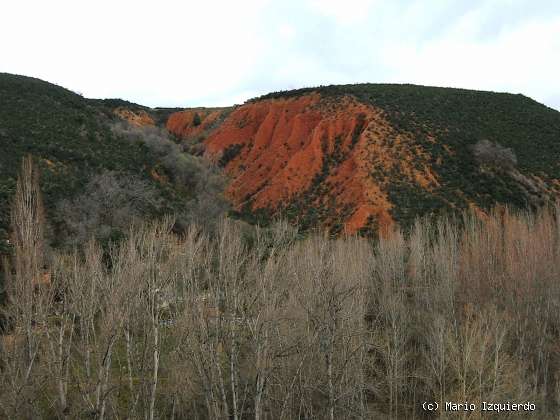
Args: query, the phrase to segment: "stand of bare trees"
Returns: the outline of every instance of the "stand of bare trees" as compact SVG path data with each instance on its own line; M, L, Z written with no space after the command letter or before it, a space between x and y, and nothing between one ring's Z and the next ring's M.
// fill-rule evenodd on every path
M125 240L106 250L91 240L85 247L44 260L42 236L43 215L35 168L30 159L24 161L12 212L14 254L7 272L7 302L1 306L0 381L0 418L191 419L308 419L431 418L451 413L424 413L421 402L535 402L537 410L521 417L554 418L560 407L560 222L558 209L544 209L536 214L515 214L499 208L485 220L467 216L456 224L444 219L432 225L419 220L409 236L397 231L375 242L353 237L334 240L317 234L301 240L285 222L268 229L254 228L249 235L240 223L225 219L212 236L193 225L180 237L172 233L172 220L132 226ZM461 418L481 418L481 411L458 413Z

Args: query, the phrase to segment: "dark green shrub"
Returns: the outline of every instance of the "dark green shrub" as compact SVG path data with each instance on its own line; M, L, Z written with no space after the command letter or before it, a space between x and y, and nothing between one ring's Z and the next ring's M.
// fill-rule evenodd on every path
M197 113L195 113L193 117L193 125L196 127L200 125L201 123L201 118L199 114Z

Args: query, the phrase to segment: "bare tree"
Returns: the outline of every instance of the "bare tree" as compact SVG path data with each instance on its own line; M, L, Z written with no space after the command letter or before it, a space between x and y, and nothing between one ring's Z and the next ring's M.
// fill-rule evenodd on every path
M496 167L500 169L509 170L513 169L517 163L517 158L513 150L492 142L486 139L478 141L473 147L473 153L476 159L480 164L492 166Z
M71 200L64 200L58 203L57 213L63 227L61 234L64 238L64 243L69 246L84 245L92 237L101 242L106 242L116 238L125 236L131 224L147 218L161 208L161 198L155 189L146 182L135 177L129 175L106 171L92 177L85 187L84 192Z
M13 212L15 254L8 277L8 302L0 307L5 321L0 339L0 400L1 418L162 418L305 419L422 418L421 401L535 401L540 409L534 418L552 418L560 405L560 353L558 349L560 314L560 233L558 209L544 209L535 214L498 209L483 219L467 216L458 224L445 218L434 223L419 219L409 236L397 230L375 241L349 237L334 239L316 233L299 240L294 229L282 221L271 228L255 228L224 218L213 232L190 224L181 236L172 232L172 220L132 224L122 241L105 248L92 239L83 247L55 254L48 270L44 270L41 205L35 169L28 160L23 165Z
M36 408L36 402L42 386L38 365L47 311L50 304L50 293L43 283L44 274L44 243L43 239L44 215L39 184L39 174L31 156L23 159L16 187L16 193L11 214L11 222L12 228L11 241L14 247L13 270L8 270L6 279L7 303L2 309L8 329L3 336L2 356L3 368L0 372L4 388L7 392L0 397L0 408L8 418L16 418L23 414L30 415Z

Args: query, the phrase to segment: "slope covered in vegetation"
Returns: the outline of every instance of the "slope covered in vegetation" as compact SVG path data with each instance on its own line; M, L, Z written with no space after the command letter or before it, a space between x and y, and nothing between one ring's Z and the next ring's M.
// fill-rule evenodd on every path
M332 233L385 231L395 224L408 228L417 216L456 213L470 208L483 213L498 203L521 207L537 207L558 197L560 189L560 113L519 95L406 85L369 84L321 87L269 94L233 108L153 109L121 100L89 100L64 89L36 79L4 74L0 76L0 174L0 237L6 238L9 197L13 194L15 169L22 156L30 153L39 159L46 207L51 216L53 232L69 230L59 209L74 210L67 202L80 193L96 197L101 185L112 191L134 191L124 202L134 202L145 194L140 213L184 213L197 190L208 198L207 179L213 191L220 183L198 157L204 155L225 169L231 181L225 193L239 215L250 221L268 222L275 217L285 217L303 230L326 226ZM216 213L210 204L198 203L198 211ZM105 202L117 196L104 193ZM102 177L88 186L95 175Z
M206 154L222 165L233 178L227 194L237 210L248 215L285 216L304 228L322 225L334 231L376 230L394 223L409 227L416 216L460 211L469 208L486 211L498 202L518 207L537 206L556 198L560 189L560 113L521 95L405 85L365 84L316 88L270 94L253 100L233 110L221 125L204 140Z
M201 176L207 182L209 169L199 159L185 154L165 130L153 126L165 119L173 110L158 109L154 110L121 100L88 100L68 90L37 79L0 73L0 248L6 252L10 203L14 193L17 169L24 155L33 155L40 168L42 189L47 214L51 223L49 230L52 241L73 243L80 234L77 230L88 224L106 239L120 234L133 216L152 217L168 213L183 214L191 206ZM188 174L189 182L183 182Z

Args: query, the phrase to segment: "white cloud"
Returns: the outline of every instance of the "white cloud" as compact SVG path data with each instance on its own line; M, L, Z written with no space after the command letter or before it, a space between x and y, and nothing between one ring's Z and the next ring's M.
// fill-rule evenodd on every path
M166 104L192 103L234 88L250 71L258 57L262 38L256 33L259 11L264 2L253 0L243 2L123 1L105 1L91 2L59 1L51 2L18 0L5 4L0 19L0 38L7 41L0 45L0 70L32 75L82 91L87 96L120 96L154 104L154 100Z
M292 25L287 24L283 23L285 24L281 24L278 28L278 33L281 38L287 41L291 41L295 38L296 34L296 30L295 29Z
M367 19L369 12L376 2L376 0L347 0L343 1L337 0L310 0L310 7L316 12L335 19L340 23L348 24Z
M471 38L455 28L449 36L423 45L418 48L412 48L408 45L390 44L385 47L385 59L393 65L394 80L430 85L451 86L475 89L505 91L530 95L540 100L546 100L552 90L558 89L558 74L560 74L560 60L556 53L560 50L560 16L554 18L526 22L493 38L482 41Z
M282 0L198 1L163 0L159 2L140 0L81 2L65 0L20 0L3 2L0 13L0 71L31 75L80 91L90 97L120 97L153 106L186 106L226 104L230 101L241 102L249 97L273 90L332 83L375 82L395 81L522 93L560 109L560 89L557 76L560 71L560 2L540 0L474 0L468 1L424 0Z

